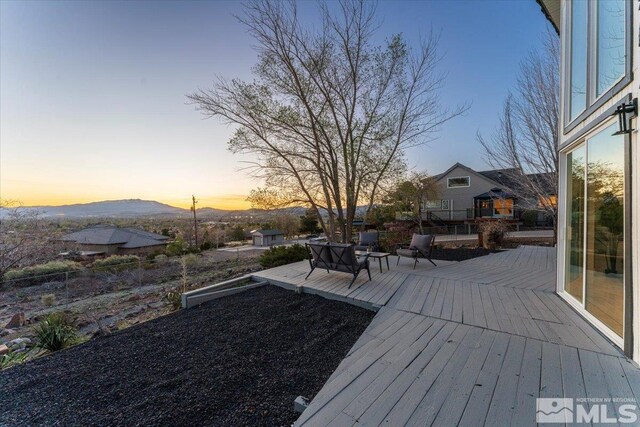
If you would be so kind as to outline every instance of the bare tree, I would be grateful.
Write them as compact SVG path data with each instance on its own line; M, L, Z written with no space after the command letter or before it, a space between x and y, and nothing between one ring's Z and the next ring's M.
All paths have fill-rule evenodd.
M284 233L285 238L289 239L293 237L299 233L299 227L300 221L298 217L290 214L285 214L283 213L276 216L273 220L274 228Z
M8 270L50 261L56 257L60 248L57 233L53 232L50 226L43 220L40 212L32 208L24 208L16 201L0 201L0 280Z
M300 21L295 1L258 0L247 5L241 20L255 39L260 62L253 69L256 79L250 83L219 78L213 89L200 89L187 97L207 116L220 118L238 127L228 145L232 152L257 154L257 160L248 167L254 176L263 179L266 186L253 192L249 199L258 207L307 206L316 211L321 225L330 240L335 241L340 236L343 241L351 240L351 226L358 205L372 206L382 189L405 170L403 153L406 148L431 141L442 124L465 111L466 107L447 110L440 105L438 94L445 77L436 70L440 57L437 52L438 36L431 33L414 51L399 35L394 35L382 46L375 45L373 39L378 27L375 17L375 4L361 0L345 0L331 6L320 3L321 27L316 31Z
M435 179L424 172L413 172L404 180L398 183L396 187L388 193L386 202L394 207L396 213L403 220L412 222L414 226L418 227L420 234L424 234L423 223L423 216L427 201L439 198L439 188Z
M520 206L527 209L546 212L553 220L555 231L557 219L557 198L552 196L557 196L558 180L559 69L559 40L556 34L551 31L547 31L542 52L533 52L521 64L514 92L509 94L505 101L497 130L489 140L478 133L477 138L484 149L486 158L493 168L505 169L504 173L513 187L508 189L518 198Z

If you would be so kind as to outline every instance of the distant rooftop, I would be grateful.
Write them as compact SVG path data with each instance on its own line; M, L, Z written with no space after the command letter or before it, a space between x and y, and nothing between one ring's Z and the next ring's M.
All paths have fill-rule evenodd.
M158 234L131 228L123 228L106 225L92 227L62 236L61 241L74 242L79 244L100 245L113 245L117 244L122 248L137 248L160 245L165 245L169 237Z
M284 234L282 231L274 229L265 229L263 230L257 230L252 233L253 234L259 234L263 236L276 235L280 235Z

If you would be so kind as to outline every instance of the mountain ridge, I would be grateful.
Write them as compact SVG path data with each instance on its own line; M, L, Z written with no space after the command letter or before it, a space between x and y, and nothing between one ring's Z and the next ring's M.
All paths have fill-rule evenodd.
M50 205L26 206L22 208L37 210L44 217L61 217L76 218L99 217L131 217L186 216L191 215L190 209L181 208L153 200L135 199L119 199L117 200L107 200L84 203L79 203L55 206ZM209 207L196 208L196 213L205 217L232 215L267 213L268 211L257 209L250 209L228 210ZM305 209L301 207L293 207L277 210L281 211L289 211L296 214L303 214Z

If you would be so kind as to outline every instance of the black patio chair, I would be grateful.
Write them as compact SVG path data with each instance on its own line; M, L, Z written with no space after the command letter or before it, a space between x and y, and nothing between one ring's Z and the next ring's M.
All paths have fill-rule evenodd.
M352 244L339 244L335 243L317 244L306 244L309 250L309 262L311 270L305 278L305 281L317 267L328 271L338 271L352 274L353 278L348 287L349 289L355 281L362 270L366 270L370 281L371 279L369 265L368 254L362 257L358 258L355 253L355 246Z
M355 250L366 251L370 248L375 252L379 251L379 231L369 231L367 232L359 232L359 237L358 242L355 247Z
M406 246L399 245L396 250L396 253L398 257L397 264L398 265L401 257L405 257L414 259L414 264L413 268L415 268L419 258L426 259L435 266L437 266L435 262L431 258L433 252L433 248L435 240L435 235L422 235L414 233L410 244Z

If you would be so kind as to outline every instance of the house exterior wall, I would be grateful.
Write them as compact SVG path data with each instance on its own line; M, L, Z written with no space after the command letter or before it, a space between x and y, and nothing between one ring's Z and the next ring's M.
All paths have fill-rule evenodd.
M162 252L166 249L166 244L160 245L148 246L137 248L120 248L117 253L120 255L147 255Z
M95 252L104 252L106 256L115 255L123 255L127 254L138 255L144 255L164 251L167 244L135 248L119 248L120 244L105 245L85 244L80 244L73 242L66 242L64 246L66 250L71 250Z
M445 175L441 176L438 180L440 199L449 201L449 209L427 209L439 217L444 220L467 220L467 209L474 209L474 197L495 188L497 184L477 173L473 173L466 169L461 167L456 167ZM470 176L470 187L447 188L447 178L460 177L466 176Z
M637 1L629 2L628 10L631 15L631 33L627 35L626 47L631 54L631 80L624 84L627 78L621 80L621 84L614 85L614 92L610 99L605 94L601 105L596 101L597 108L580 117L577 122L571 123L565 118L568 109L566 92L569 86L568 75L570 55L569 49L570 37L568 19L571 1L562 1L561 6L561 70L560 82L561 86L560 159L559 175L558 250L557 289L558 293L599 329L625 350L636 362L640 362L640 287L637 282L640 277L640 266L638 260L638 254L640 246L640 193L640 176L638 141L638 131L634 130L627 138L627 174L632 177L625 182L625 247L625 263L629 266L625 272L625 339L621 339L591 314L565 291L565 268L569 262L566 255L569 230L566 217L568 208L567 195L567 154L576 148L584 145L586 141L613 124L617 124L617 116L611 116L612 110L623 101L639 98L640 94L637 77L639 71L639 30L640 14ZM637 117L631 120L631 128L636 130L639 124Z
M254 246L271 246L280 244L284 243L284 237L282 234L276 235L268 235L264 236L256 234L252 236Z
M66 242L64 246L66 250L86 251L93 252L104 252L106 256L117 254L118 250L119 244L107 245L83 244L72 242Z

